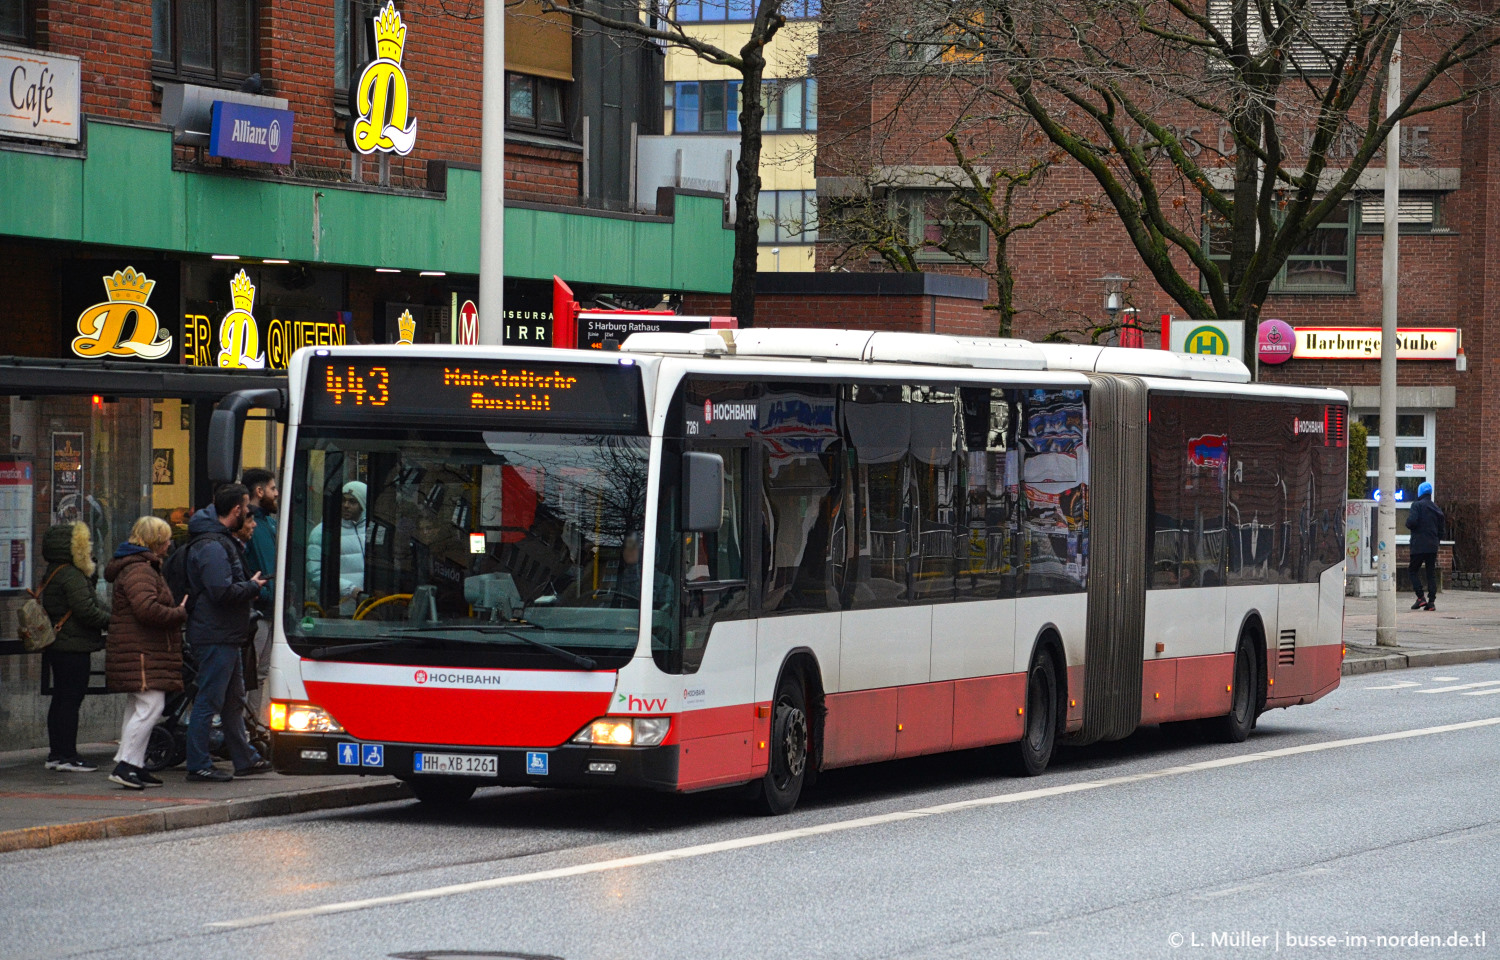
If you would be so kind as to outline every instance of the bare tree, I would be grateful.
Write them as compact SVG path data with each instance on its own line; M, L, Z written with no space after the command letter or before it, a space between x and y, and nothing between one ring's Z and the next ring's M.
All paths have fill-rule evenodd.
M896 64L968 89L968 114L1023 115L1096 182L1153 279L1191 317L1257 320L1261 306L1288 261L1345 202L1381 151L1392 124L1470 101L1495 88L1489 55L1500 42L1500 14L1495 5L1439 0L876 0L843 0L831 20L853 36L842 69L851 76L861 55L866 82L895 86ZM1398 34L1404 36L1404 96L1388 118L1380 91Z
M788 22L784 11L793 0L758 0L748 38L738 51L726 50L687 31L691 25L677 21L669 0L664 0L659 8L650 0L643 8L628 0L623 5L627 16L610 16L597 0L541 0L542 12L566 12L579 21L686 50L706 62L730 68L740 75L742 107L739 117L740 155L736 168L738 183L735 199L735 251L729 309L744 326L753 326L758 243L758 206L761 183L762 121L765 113L762 85L767 65L767 47Z

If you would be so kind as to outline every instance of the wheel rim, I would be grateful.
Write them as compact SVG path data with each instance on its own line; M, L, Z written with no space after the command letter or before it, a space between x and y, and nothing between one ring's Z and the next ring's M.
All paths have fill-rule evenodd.
M807 721L805 712L784 700L777 705L777 725L781 733L778 744L777 759L778 775L776 779L778 788L783 788L804 773L807 757Z

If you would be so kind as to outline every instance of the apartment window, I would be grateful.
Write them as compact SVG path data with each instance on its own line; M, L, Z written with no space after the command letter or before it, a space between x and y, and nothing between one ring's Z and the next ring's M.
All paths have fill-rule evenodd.
M667 84L667 107L673 109L673 133L722 133L739 131L740 93L741 81L693 81Z
M678 22L748 22L754 20L758 6L757 0L679 0L673 6L673 14ZM782 0L781 13L788 19L810 19L819 17L821 0Z
M245 79L257 70L258 50L258 8L256 0L153 0L152 11L153 37L153 68L155 73L187 81L214 84L228 84Z
M334 0L334 86L339 103L346 102L350 84L358 75L361 68L375 56L370 48L369 21L378 14L377 0Z
M765 111L762 122L762 130L768 132L817 131L817 80L813 78L792 80L769 80L762 83L762 93Z
M977 258L985 255L985 229L972 213L953 201L952 190L893 190L890 200L889 216L898 228L904 228L910 244L919 249L916 255L919 260L952 260Z
M1436 411L1398 410L1395 424L1397 537L1399 543L1408 543L1409 535L1405 522L1410 505L1418 499L1418 487L1425 481L1436 484L1434 471L1436 439L1435 432ZM1365 497L1372 500L1379 484L1378 469L1379 448L1382 442L1380 418L1377 411L1355 411L1353 415L1367 427L1368 462Z
M786 244L814 243L818 240L817 221L817 199L815 190L773 191L762 190L759 194L759 242L763 244L779 243Z
M1353 292L1354 278L1356 213L1354 204L1347 200L1338 205L1330 216L1298 245L1272 283L1271 292L1294 294L1340 294ZM1227 266L1232 251L1227 222L1211 214L1205 219L1205 240L1208 244L1210 258Z
M506 124L508 129L526 130L552 136L567 136L568 130L565 114L565 84L558 80L515 73L507 73L507 99Z
M1398 203L1398 229L1401 234L1423 234L1435 232L1447 232L1443 220L1439 194L1401 194ZM1382 233L1384 226L1384 197L1376 194L1363 197L1360 202L1360 233Z
M1327 73L1343 54L1346 43L1352 35L1352 24L1345 0L1311 0L1302 14L1307 21L1294 36L1287 68L1288 72ZM1227 38L1231 35L1234 11L1238 8L1244 16L1249 48L1253 55L1261 54L1266 46L1261 23L1262 10L1275 24L1280 5L1267 0L1255 0L1242 4L1235 0L1208 0L1210 23ZM1213 54L1215 71L1224 71L1230 68L1217 54Z
M0 0L0 41L27 45L30 41L32 14L32 0Z

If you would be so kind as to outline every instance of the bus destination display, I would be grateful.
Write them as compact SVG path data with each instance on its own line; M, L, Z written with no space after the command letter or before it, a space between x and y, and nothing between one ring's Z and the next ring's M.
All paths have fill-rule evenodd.
M362 357L354 359L317 359L310 364L303 419L323 423L422 422L471 425L522 424L561 428L589 428L616 431L635 429L640 425L642 400L638 369L631 365L443 360Z

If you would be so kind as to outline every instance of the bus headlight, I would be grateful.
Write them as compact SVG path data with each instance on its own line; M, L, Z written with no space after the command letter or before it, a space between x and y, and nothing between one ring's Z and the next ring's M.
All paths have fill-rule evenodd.
M343 727L323 708L311 704L272 702L270 714L270 726L273 731L286 731L302 733L340 733L345 732Z
M670 730L670 717L604 717L592 722L572 738L572 742L577 743L612 746L638 746L649 747L661 745Z

